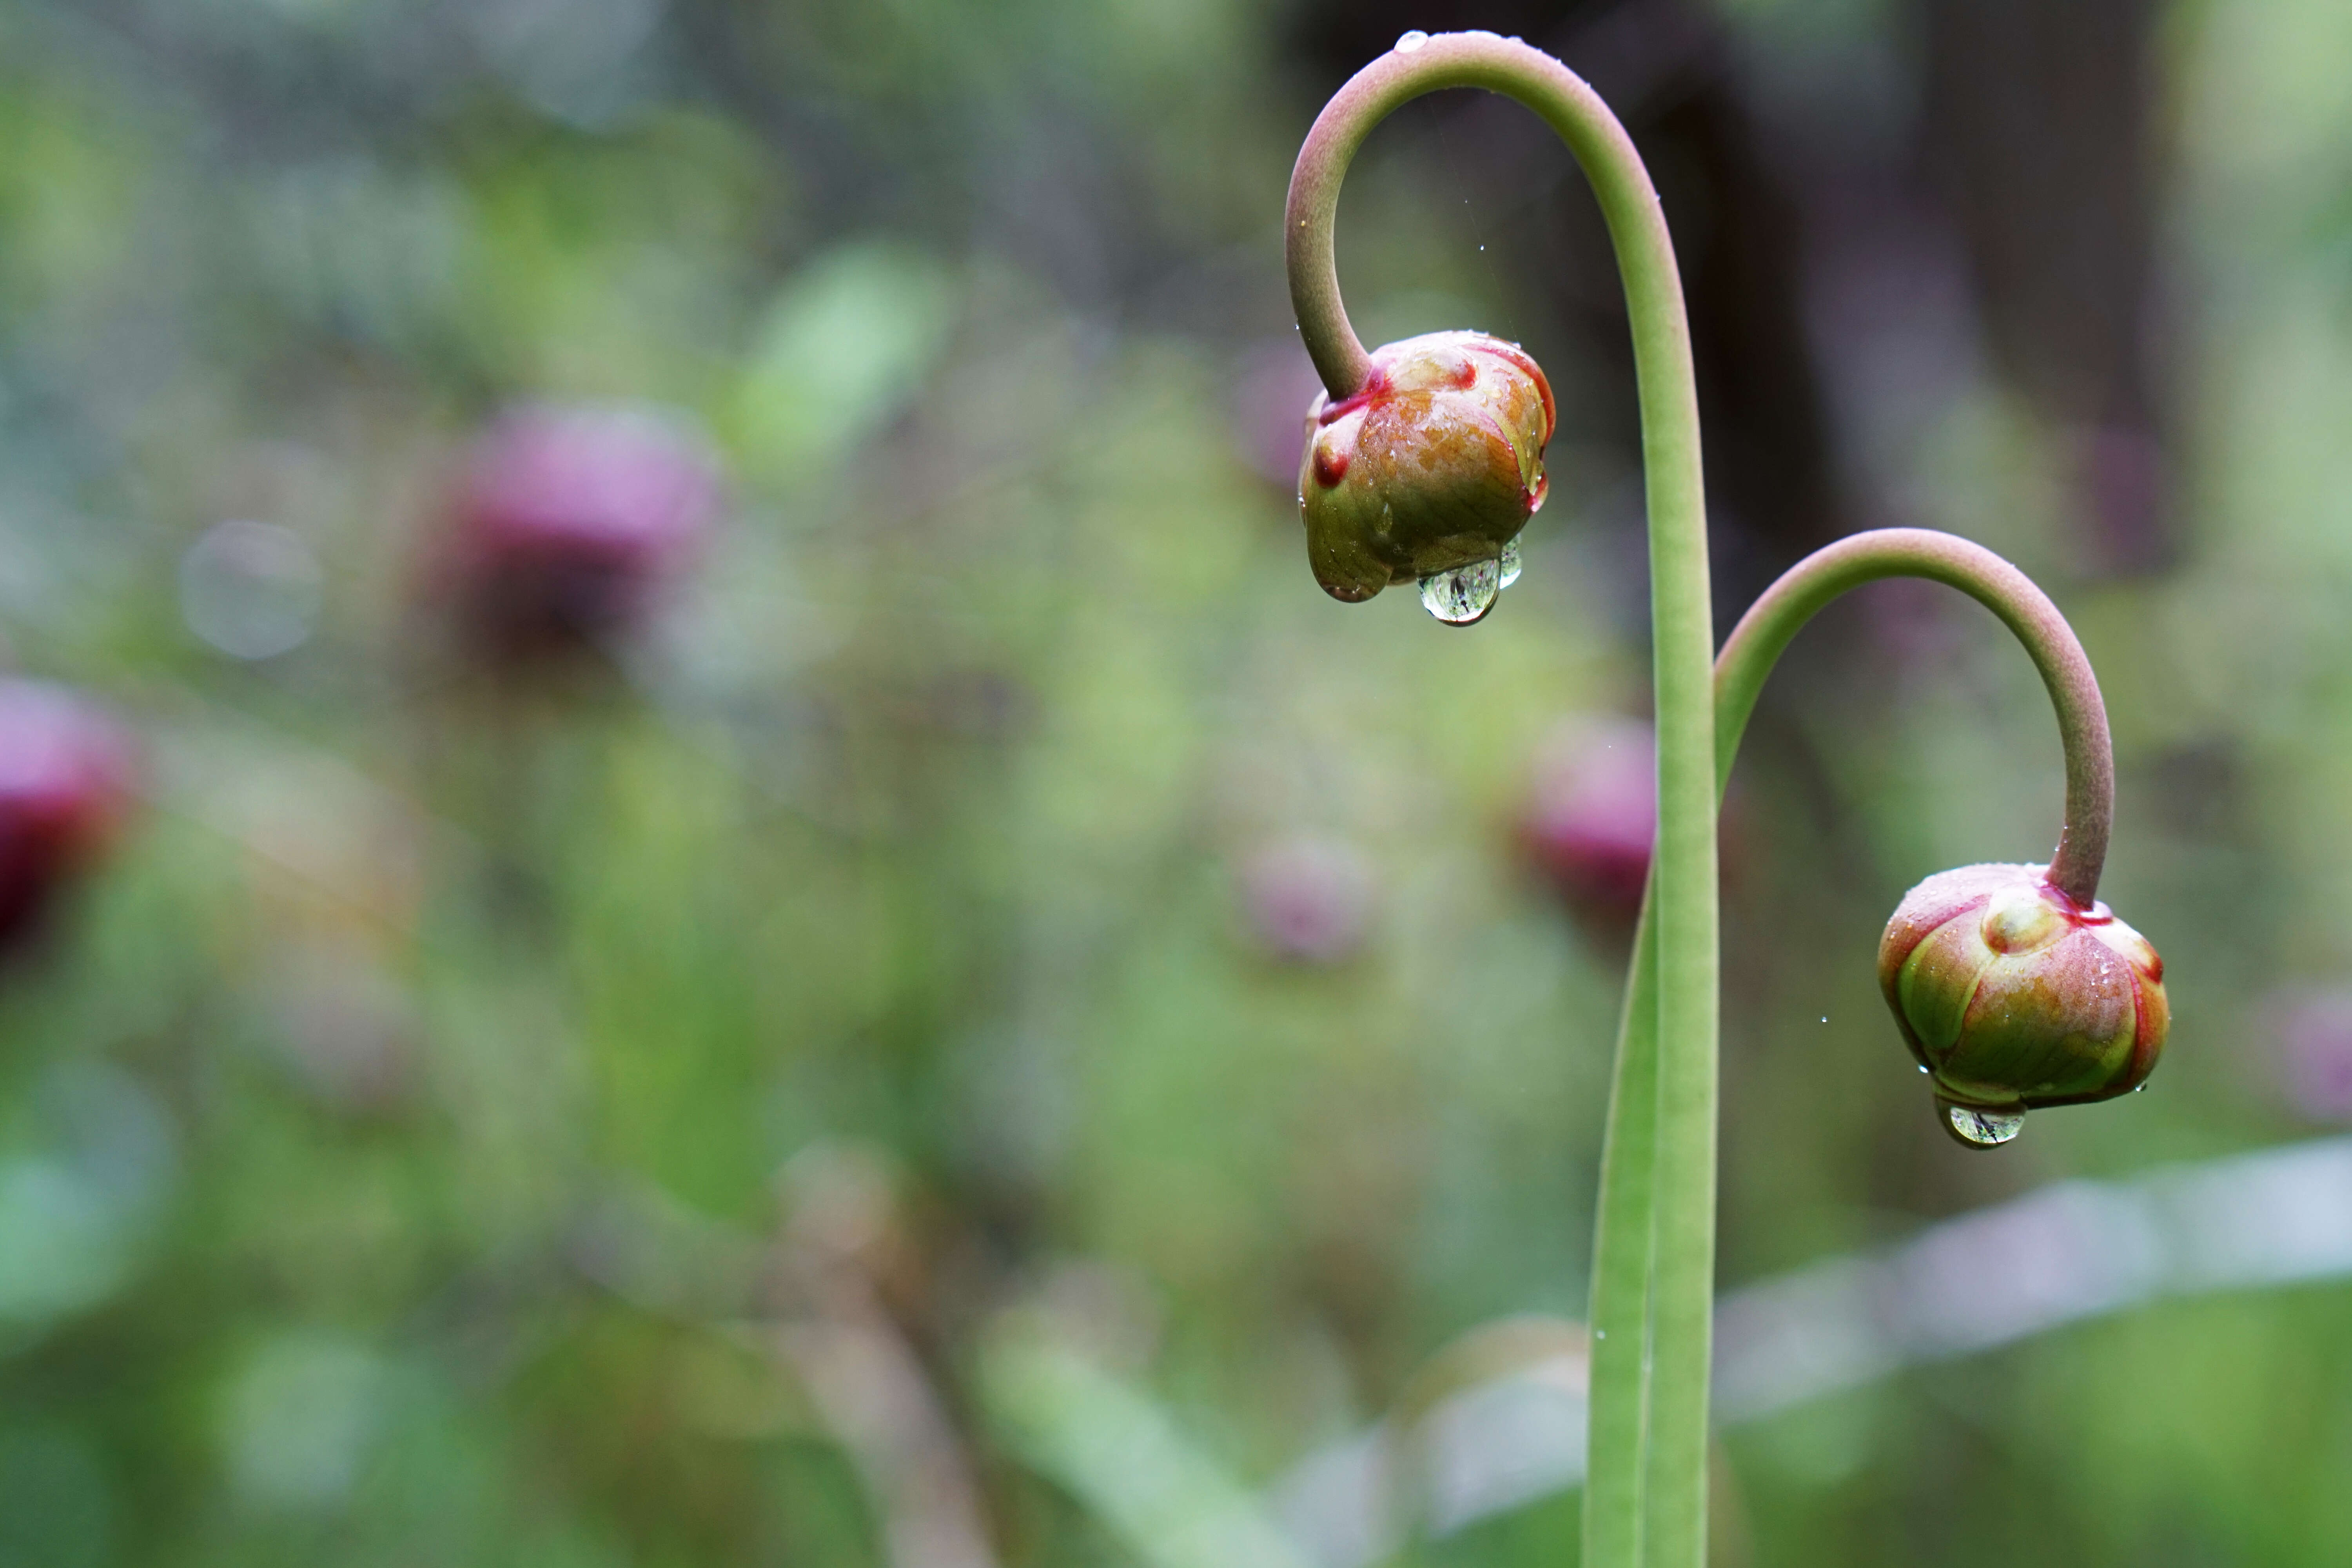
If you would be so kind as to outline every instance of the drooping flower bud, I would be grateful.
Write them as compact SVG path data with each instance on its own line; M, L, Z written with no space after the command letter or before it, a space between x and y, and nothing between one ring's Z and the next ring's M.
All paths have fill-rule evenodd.
M113 719L65 689L33 680L0 679L0 945L12 946L36 931L61 890L100 858L117 836L131 808L136 762L132 739Z
M2096 901L2086 909L2048 883L2043 868L1980 864L1932 876L1906 895L1887 927L1879 952L1880 983L1906 1043L1936 1084L1942 1124L1958 1141L1978 1148L2009 1141L2028 1109L2101 1100L2139 1087L2156 1064L2169 1026L2161 960L2147 941Z
M1372 352L1370 376L1357 394L1336 403L1319 395L1308 412L1308 440L1300 464L1299 492L1312 568L1326 592L1346 602L1367 600L1392 583L1471 574L1434 614L1464 625L1483 616L1507 575L1503 555L1548 493L1541 456L1555 425L1554 401L1543 372L1518 346L1476 332L1448 331L1404 340Z
M453 502L436 576L472 641L495 655L512 658L560 651L637 631L653 604L699 545L718 510L720 484L714 458L690 431L653 413L628 408L539 406L508 414L478 443Z

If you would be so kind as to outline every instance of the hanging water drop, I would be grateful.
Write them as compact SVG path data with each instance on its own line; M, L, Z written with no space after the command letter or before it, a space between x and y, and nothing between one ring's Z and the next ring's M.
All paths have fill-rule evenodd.
M1419 585L1422 603L1433 616L1451 626L1468 626L1480 620L1491 610L1500 592L1500 562L1488 560L1421 578Z
M1946 1129L1959 1143L1975 1150L2000 1146L2015 1139L2021 1130L2026 1113L2021 1110L2010 1110L1961 1105L1937 1095L1937 1104L1939 1119Z
M1415 51L1428 42L1429 35L1423 31L1416 29L1405 32L1397 39L1394 48L1396 52L1408 53Z
M1505 589L1513 585L1522 574L1522 561L1519 539L1516 536L1504 546L1498 564L1499 574L1496 588Z

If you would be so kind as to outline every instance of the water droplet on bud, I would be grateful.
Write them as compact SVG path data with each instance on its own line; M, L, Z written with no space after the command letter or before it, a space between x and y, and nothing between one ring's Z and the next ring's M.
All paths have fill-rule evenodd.
M1394 47L1395 52L1405 53L1413 52L1428 42L1430 37L1426 32L1416 29L1405 32L1398 39Z
M1487 560L1422 578L1418 585L1424 608L1434 617L1451 626L1468 626L1480 620L1492 609L1501 587L1501 562Z
M2008 1110L1962 1105L1937 1096L1937 1106L1940 1119L1947 1131L1961 1144L1977 1150L1996 1147L2013 1141L2022 1129L2025 1114L2022 1110Z
M1517 581L1522 574L1522 561L1519 539L1515 537L1505 545L1499 562L1498 589L1508 588Z

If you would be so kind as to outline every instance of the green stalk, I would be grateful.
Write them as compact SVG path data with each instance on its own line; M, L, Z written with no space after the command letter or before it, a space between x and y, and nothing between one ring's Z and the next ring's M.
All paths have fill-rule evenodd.
M1652 1347L1650 1323L1657 1116L1658 972L1654 879L1643 900L1621 1016L1602 1159L1591 1289L1591 1339L1582 1562L1638 1564L1642 1560L1644 1479Z
M1902 529L1855 536L1801 562L1748 612L1717 662L1708 659L1710 612L1698 426L1687 327L1675 257L1656 194L1624 131L1586 84L1547 54L1488 33L1408 37L1350 79L1317 119L1294 171L1286 223L1286 265L1303 341L1334 401L1363 388L1370 359L1347 319L1337 279L1334 233L1338 194L1348 165L1374 124L1412 98L1440 89L1474 86L1513 97L1552 124L1581 165L1603 210L1626 290L1638 377L1650 529L1660 832L1622 1016L1604 1153L1593 1266L1591 1387L1583 1560L1591 1568L1703 1568L1706 1551L1706 1436L1715 1230L1717 994L1715 805L1762 681L1803 622L1846 589L1884 576L1914 575L1948 583L1990 606L2034 657L2057 709L2067 761L2067 814L2049 880L2084 904L2095 896L2111 822L2112 765L2105 714L2087 661L2057 610L2022 574L1990 552L1951 536Z
M1286 223L1286 263L1304 342L1334 400L1360 389L1370 359L1346 317L1337 279L1334 237L1337 195L1348 164L1373 125L1409 100L1444 88L1481 88L1517 100L1552 125L1580 163L1603 212L1625 286L1637 372L1649 520L1660 830L1654 868L1654 1006L1636 976L1628 1000L1627 1036L1655 1031L1655 1109L1647 1138L1623 1103L1613 1105L1595 1271L1596 1356L1586 1510L1589 1568L1701 1568L1705 1559L1707 1406L1714 1255L1718 979L1711 619L1698 419L1686 318L1676 264L1658 196L1625 131L1589 86L1548 54L1491 34L1464 32L1408 42L1358 72L1317 118L1295 167ZM1618 1095L1643 1093L1643 1082L1620 1074ZM1646 1398L1639 1348L1646 1329L1650 1347Z
M1951 585L1986 605L2016 635L2041 673L2058 718L2066 771L2065 816L2049 877L2053 884L2086 905L2096 894L2112 821L2113 752L2104 703L2088 658L2056 606L2021 571L1993 552L1959 537L1931 531L1894 529L1854 534L1809 556L1781 576L1745 614L1717 659L1714 690L1718 797L1728 782L1744 731L1764 683L1795 635L1820 609L1856 586L1895 576L1918 577ZM1593 1339L1590 1453L1638 1451L1643 1439L1647 1297L1656 1047L1653 920L1645 895L1619 1037L1604 1159L1593 1292L1593 1321L1632 1322L1636 1330ZM1590 1480L1587 1500L1587 1561L1596 1561L1596 1545L1616 1554L1608 1561L1638 1560L1640 1535L1595 1537ZM1597 1518L1612 1532L1623 1529L1624 1510L1614 1507Z

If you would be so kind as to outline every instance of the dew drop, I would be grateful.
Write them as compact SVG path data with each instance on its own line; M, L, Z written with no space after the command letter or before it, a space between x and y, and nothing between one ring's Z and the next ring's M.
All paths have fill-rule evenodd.
M1480 620L1491 610L1500 592L1500 562L1488 560L1422 578L1419 584L1422 603L1433 616L1451 626L1468 626Z
M2023 1110L2007 1110L1961 1105L1938 1096L1936 1100L1940 1121L1949 1133L1963 1145L1976 1149L1994 1148L2014 1140L2022 1129L2025 1114Z
M1398 39L1394 47L1396 52L1408 53L1417 50L1429 41L1429 35L1423 31L1416 29L1405 32Z
M1519 539L1516 536L1505 544L1498 564L1499 573L1497 589L1506 589L1513 585L1522 574L1522 559Z

